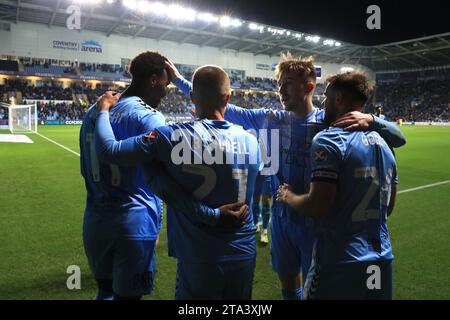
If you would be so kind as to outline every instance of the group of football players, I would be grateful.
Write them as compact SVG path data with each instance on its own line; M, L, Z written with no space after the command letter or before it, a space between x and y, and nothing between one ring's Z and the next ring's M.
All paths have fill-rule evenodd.
M83 241L90 268L98 284L97 299L140 299L154 288L155 252L162 223L163 200L167 207L167 232L169 255L177 259L175 299L251 299L256 257L256 236L260 211L262 215L261 242L268 243L268 226L270 221L271 266L279 276L282 299L392 299L393 256L386 219L393 210L398 179L393 149L405 144L405 138L396 125L362 111L375 86L362 72L354 71L328 77L323 109L313 105L316 74L312 58L298 58L283 53L274 73L284 110L246 109L230 104L230 79L220 66L206 65L197 69L191 81L184 79L170 60L158 52L148 51L137 55L129 65L133 83L122 93L107 92L86 113L80 133L81 172L85 180L87 195L83 229ZM157 109L171 82L189 96L195 105L196 121L166 126L164 117Z

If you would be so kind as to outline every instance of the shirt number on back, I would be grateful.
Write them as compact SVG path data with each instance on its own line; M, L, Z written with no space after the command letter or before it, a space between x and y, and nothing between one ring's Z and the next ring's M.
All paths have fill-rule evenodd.
M94 182L101 182L100 175L99 161L97 156L96 151L94 140L94 133L88 133L86 137L86 141L87 141L89 145L91 165L92 177ZM110 166L111 172L111 186L120 186L121 179L119 166L111 164Z
M370 219L379 219L380 208L368 208L371 201L380 187L380 181L377 169L376 167L364 167L355 169L355 178L372 178L371 183L368 190L364 197L355 209L352 214L352 222L359 222L364 221ZM387 173L384 183L381 189L380 200L380 205L388 206L390 198L391 188L392 173L392 169L390 168Z
M206 197L215 187L217 182L217 176L214 170L208 166L200 165L183 165L182 170L183 172L202 176L204 180L202 184L193 192L194 196L198 199L202 199ZM248 169L232 169L232 178L238 181L238 201L245 201L246 197L247 187L247 183Z
M248 169L232 169L232 178L236 180L238 180L239 187L238 194L238 201L246 201L247 185Z
M364 167L355 169L355 178L371 178L371 183L367 192L361 201L358 205L353 212L352 217L352 222L357 222L364 221L370 219L378 219L379 215L379 209L368 208L370 202L377 191L379 187L380 182L379 181L378 172L376 167Z
M215 171L211 168L207 166L201 165L182 165L182 171L188 173L202 176L204 180L201 186L196 189L193 193L196 198L201 199L205 198L214 188L216 184L217 177Z

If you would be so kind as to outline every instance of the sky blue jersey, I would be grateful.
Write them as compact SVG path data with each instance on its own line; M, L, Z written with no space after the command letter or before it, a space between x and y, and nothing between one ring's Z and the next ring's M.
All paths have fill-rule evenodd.
M275 174L276 178L272 187L272 191L275 197L279 185L285 182L293 186L295 192L301 194L308 192L310 179L310 169L309 152L312 140L316 133L325 128L323 124L324 112L322 110L315 108L305 117L297 117L291 112L281 110L261 109L247 109L228 104L225 114L225 119L229 121L242 126L247 130L251 129L259 131L262 129L267 129L267 134L259 134L259 140L268 142L261 148L269 155L268 160L271 160L264 170L266 174ZM288 217L298 223L307 221L312 219L297 214L290 207L278 203L274 206L272 214ZM191 84L184 79L180 78L173 82L187 95L191 89Z
M313 138L317 133L326 128L324 121L324 110L313 107L312 111L304 117L299 117L290 111L265 109L266 108L252 109L241 108L228 103L225 115L225 120L241 125L245 130L252 129L256 130L267 129L267 150L269 157L271 170L265 172L271 174L275 173L272 188L275 197L279 185L283 183L289 183L297 194L308 193L311 173L310 156L310 150ZM392 148L402 146L406 141L398 127L375 117L371 128L380 133ZM275 203L272 214L286 217L297 224L313 226L313 219L298 214L288 206L284 204ZM173 82L185 95L189 95L193 84L181 77ZM274 135L278 133L278 138Z
M312 170L311 181L321 181L337 184L336 198L331 211L318 221L319 234L315 250L316 258L322 266L351 262L383 260L393 259L392 250L387 225L387 211L391 194L391 186L398 183L395 158L390 148L377 132L371 131L346 132L338 128L333 128L321 132L314 138L312 148Z
M238 201L245 201L251 209L253 190L257 174L262 169L263 165L256 137L226 121L210 120L205 119L187 123L161 127L144 135L117 142L110 127L107 112L100 112L97 118L96 138L98 142L97 149L102 158L114 163L130 164L136 161L147 162L145 166L151 168L150 161L162 163L168 174L184 189L192 193L196 199L213 208ZM222 229L215 226L200 223L186 212L174 209L169 206L167 213L167 224L170 255L187 262L211 262L240 260L254 257L256 253L255 240L255 229L251 212L247 215L245 223L242 227L231 231Z
M155 240L158 234L162 212L162 201L150 191L149 191L140 166L130 166L126 167L100 162L95 149L94 135L96 115L95 105L89 109L84 118L80 133L81 173L84 178L87 192L85 223L93 224L99 235L106 237L132 239ZM147 105L137 96L122 98L119 102L111 111L111 123L115 136L119 139L124 139L151 131L165 124L163 115Z

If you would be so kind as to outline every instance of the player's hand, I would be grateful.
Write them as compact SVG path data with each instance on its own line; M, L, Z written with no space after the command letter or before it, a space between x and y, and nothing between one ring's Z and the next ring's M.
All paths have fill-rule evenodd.
M363 131L367 130L374 120L372 115L364 113L358 111L354 111L346 114L342 117L331 124L334 127L338 127L342 128L346 131Z
M292 196L294 195L293 189L291 185L284 183L281 185L280 185L277 191L277 194L276 201L287 204Z
M172 82L178 78L182 77L181 76L181 75L176 67L172 62L171 60L167 59L166 58L165 63L166 67L169 74L170 81Z
M228 229L232 229L241 227L245 223L245 219L248 213L248 205L243 202L238 202L229 204L219 207L220 211L220 215L219 220L217 224L217 227Z
M106 110L104 111L109 111L119 100L121 96L121 94L117 92L109 91L106 92L106 93L101 96L100 97L97 101L96 110L99 111Z

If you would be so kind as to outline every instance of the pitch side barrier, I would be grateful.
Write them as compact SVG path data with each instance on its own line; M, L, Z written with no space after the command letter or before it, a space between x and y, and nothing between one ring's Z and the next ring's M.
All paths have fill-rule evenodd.
M420 126L450 126L450 122L403 122L402 125Z
M46 120L38 122L41 125L80 125L82 124L82 120L66 120L62 121L56 120Z

